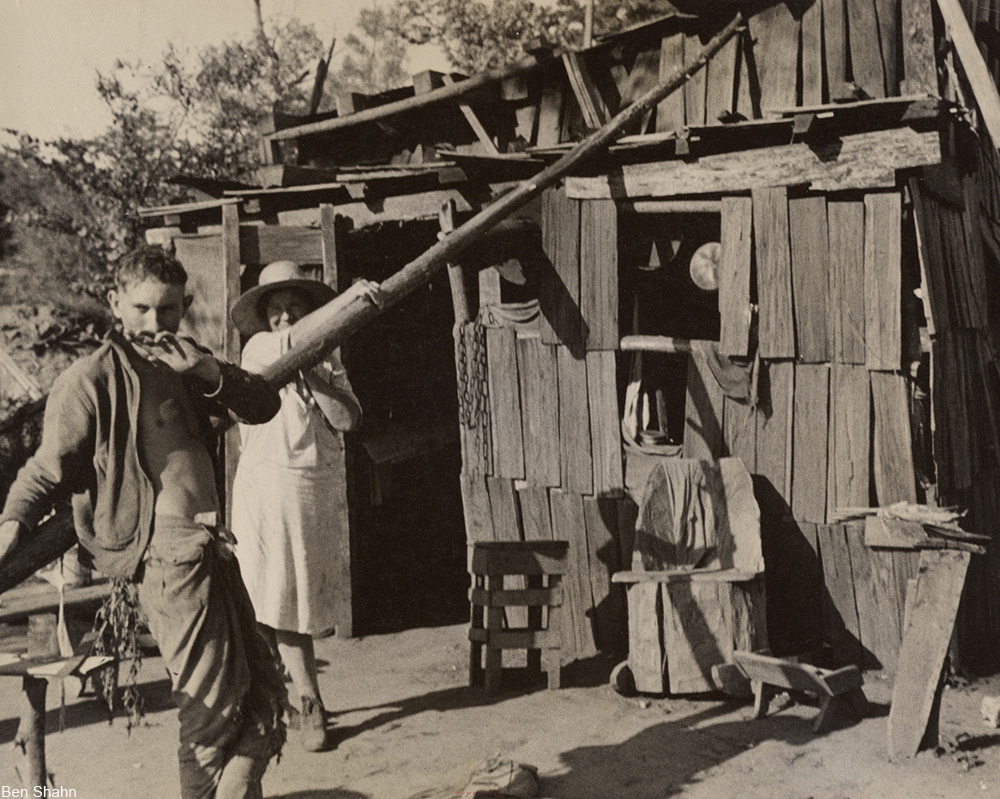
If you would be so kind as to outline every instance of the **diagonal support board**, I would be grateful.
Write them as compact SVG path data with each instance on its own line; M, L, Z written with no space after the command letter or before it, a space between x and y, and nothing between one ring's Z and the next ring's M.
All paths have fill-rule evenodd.
M970 557L970 553L945 550L926 550L921 553L919 569L905 627L888 723L888 750L890 759L896 761L916 756L931 717L935 696L954 625Z

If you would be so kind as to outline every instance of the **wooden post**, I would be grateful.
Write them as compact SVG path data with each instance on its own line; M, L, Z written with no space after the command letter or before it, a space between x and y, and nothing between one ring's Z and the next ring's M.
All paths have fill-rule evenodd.
M224 296L224 306L227 310L224 321L223 336L223 356L228 362L239 363L241 352L239 332L228 313L228 309L232 308L240 294L240 231L238 206L234 204L222 206L222 231L221 235ZM224 449L225 455L225 492L226 524L232 519L232 487L240 452L240 437L238 429L234 426L226 432Z
M23 776L25 788L33 795L42 795L42 791L48 786L45 756L45 700L47 688L47 680L24 674L22 685L22 700L20 722L14 744L24 750L26 771Z

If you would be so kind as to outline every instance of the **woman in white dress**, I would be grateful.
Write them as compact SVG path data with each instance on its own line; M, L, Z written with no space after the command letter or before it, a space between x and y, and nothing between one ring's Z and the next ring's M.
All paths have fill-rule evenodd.
M233 486L232 528L237 540L237 557L262 631L282 659L301 701L300 727L304 749L318 752L328 747L324 708L318 685L313 640L334 629L335 574L330 553L336 542L337 501L343 492L330 489L344 479L338 432L357 428L362 412L336 352L282 388L282 408L276 417L264 425L241 425L241 454ZM277 261L263 268L257 286L241 295L230 315L247 342L242 354L242 367L259 373L291 347L289 328L300 318L336 296L331 287L310 278L293 261Z

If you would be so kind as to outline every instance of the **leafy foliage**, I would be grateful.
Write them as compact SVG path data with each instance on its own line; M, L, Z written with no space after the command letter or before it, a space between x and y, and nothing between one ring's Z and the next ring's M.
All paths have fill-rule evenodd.
M535 41L553 47L578 47L582 44L585 0L556 0L555 4L520 0L401 0L396 6L393 24L400 34L415 43L437 42L455 67L470 74L497 67L523 57L523 44ZM600 33L608 33L675 10L674 4L663 0L597 0L594 13L594 31Z

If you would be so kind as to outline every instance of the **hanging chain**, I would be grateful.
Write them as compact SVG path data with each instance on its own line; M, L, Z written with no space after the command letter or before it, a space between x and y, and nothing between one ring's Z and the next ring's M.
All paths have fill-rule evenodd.
M478 437L479 451L483 464L490 464L489 412L486 349L486 329L479 319L459 325L457 329L456 342L458 366L458 387L459 417L462 425L469 433Z

